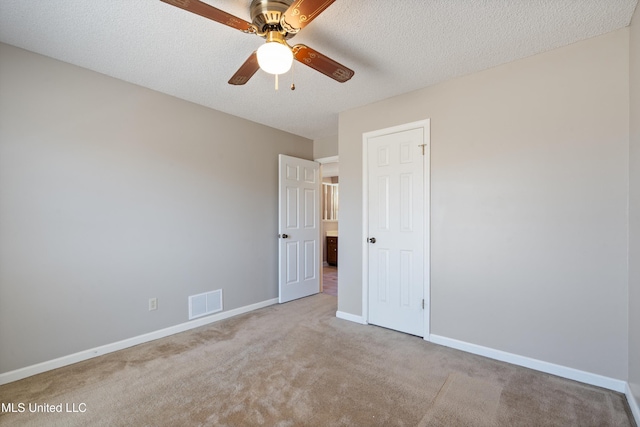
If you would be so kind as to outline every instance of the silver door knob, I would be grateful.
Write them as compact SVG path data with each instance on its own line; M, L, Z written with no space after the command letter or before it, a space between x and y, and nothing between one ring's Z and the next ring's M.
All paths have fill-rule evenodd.
M289 238L289 235L285 234L282 234L278 236L282 238L284 239Z
M376 238L374 237L370 238L369 237L368 241L373 244L377 243L376 242Z

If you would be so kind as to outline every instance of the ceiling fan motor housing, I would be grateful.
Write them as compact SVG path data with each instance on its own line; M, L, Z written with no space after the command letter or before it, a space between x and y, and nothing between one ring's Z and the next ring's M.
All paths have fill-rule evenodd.
M252 22L257 28L257 33L265 38L270 31L279 31L287 40L296 34L288 32L282 28L281 21L282 16L288 9L294 0L253 0L250 6L250 10Z

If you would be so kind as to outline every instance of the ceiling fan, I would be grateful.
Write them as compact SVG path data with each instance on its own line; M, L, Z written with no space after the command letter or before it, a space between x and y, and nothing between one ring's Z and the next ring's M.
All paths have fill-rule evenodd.
M253 52L227 83L234 85L245 85L259 68L271 74L283 74L289 70L294 59L335 80L342 83L347 81L354 75L354 71L309 47L303 44L290 45L286 42L293 37L336 0L253 0L250 5L251 23L225 12L199 0L160 0L166 3L196 14L249 34L255 34L266 39L266 43Z

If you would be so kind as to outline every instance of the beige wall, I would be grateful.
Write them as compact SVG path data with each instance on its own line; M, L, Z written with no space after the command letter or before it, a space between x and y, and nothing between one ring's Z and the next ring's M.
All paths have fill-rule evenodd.
M277 298L277 157L280 153L312 159L312 141L266 127L0 43L0 373L186 322L189 295L223 288L225 310ZM158 311L148 312L148 298L158 297Z
M333 157L338 155L338 135L327 137L314 140L313 145L313 155L314 159L321 159L329 157Z
M340 114L339 144L341 199L340 233L339 312L362 315L362 157L362 133L423 119L431 118L431 333L625 381L628 371L628 320L627 219L629 127L629 29L622 30Z
M629 216L630 220L629 257L629 383L636 402L636 406L640 408L640 6L635 11L630 30L630 143L630 205Z

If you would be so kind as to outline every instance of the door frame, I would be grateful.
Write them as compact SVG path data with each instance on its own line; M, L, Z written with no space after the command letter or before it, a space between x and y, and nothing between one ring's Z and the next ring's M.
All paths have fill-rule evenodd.
M430 119L422 120L391 127L363 133L362 138L362 166L363 170L362 179L362 194L363 198L362 211L362 319L367 325L369 318L368 302L369 292L369 268L368 255L370 245L368 239L369 220L368 215L368 139L418 128L423 128L426 161L424 179L424 228L425 232L424 245L424 251L425 255L423 293L425 302L424 319L424 340L430 341L430 326L431 308L430 287L431 283L430 278L431 255L430 250L430 220L431 216L430 205L430 184L431 180L430 161L431 144L430 137Z

